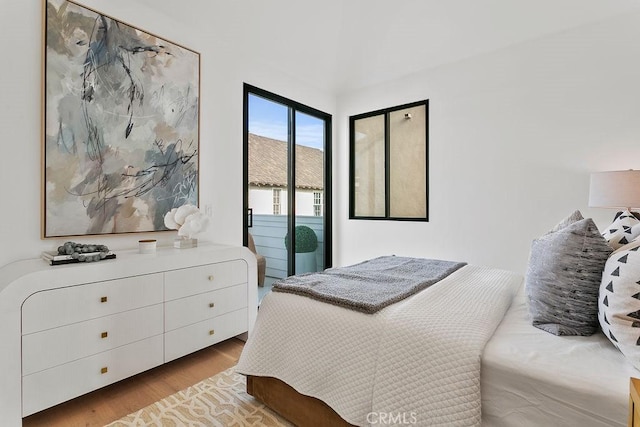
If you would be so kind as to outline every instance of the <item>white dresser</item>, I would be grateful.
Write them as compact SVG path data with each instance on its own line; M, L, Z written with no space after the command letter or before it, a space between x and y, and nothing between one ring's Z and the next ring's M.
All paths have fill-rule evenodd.
M20 425L23 417L188 354L234 336L251 331L257 312L257 269L255 256L247 248L209 244L202 244L196 248L187 249L159 248L156 254L142 255L134 251L119 251L117 259L84 264L50 266L38 259L15 262L0 269L0 357L3 361L0 377L0 425Z

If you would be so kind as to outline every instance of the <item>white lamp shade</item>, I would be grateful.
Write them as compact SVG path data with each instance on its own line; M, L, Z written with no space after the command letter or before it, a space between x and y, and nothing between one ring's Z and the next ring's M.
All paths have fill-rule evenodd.
M640 208L640 170L628 170L624 171L612 171L592 173L590 179L589 207L616 208Z

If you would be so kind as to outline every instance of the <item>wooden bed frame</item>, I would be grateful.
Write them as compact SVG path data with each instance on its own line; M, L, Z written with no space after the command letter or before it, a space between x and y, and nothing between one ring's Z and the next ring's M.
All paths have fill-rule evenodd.
M283 417L297 426L304 427L356 427L344 420L334 410L321 400L298 393L295 389L278 379L271 377L247 376L247 393L259 400Z

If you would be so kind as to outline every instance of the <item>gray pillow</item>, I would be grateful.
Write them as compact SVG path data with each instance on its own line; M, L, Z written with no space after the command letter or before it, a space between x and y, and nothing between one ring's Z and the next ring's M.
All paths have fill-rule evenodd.
M553 228L546 234L555 232L564 228L571 224L584 219L584 218L579 210L575 210L572 214L565 218L553 227Z
M556 335L590 335L596 332L598 327L598 295L603 270L608 257L612 251L591 218L573 221L567 221L561 226L533 241L525 281L529 310L535 327Z

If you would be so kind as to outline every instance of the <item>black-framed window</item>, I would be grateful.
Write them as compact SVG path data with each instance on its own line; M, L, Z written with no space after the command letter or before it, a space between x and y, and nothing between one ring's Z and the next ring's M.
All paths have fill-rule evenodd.
M349 219L428 221L428 100L415 102L349 117L350 143L350 182Z
M311 227L317 236L316 263L317 272L332 266L332 214L331 179L332 118L329 114L260 88L244 83L243 88L243 142L244 212L252 212L250 216L245 215L243 244L248 245L248 223L252 222L252 234L258 247L258 239L262 240L267 261L267 277L281 277L270 275L269 269L281 269L280 255L285 254L285 274L302 273L313 270L312 263L297 261L309 252L298 251L296 226ZM258 234L263 214L261 206L257 212L250 204L250 191L261 190L277 184L281 190L270 208L275 216L277 203L279 214L287 217L285 230L277 237L271 229L263 237ZM256 100L266 101L270 107L279 111L278 117L268 116L272 123L279 124L281 109L285 111L286 131L280 138L251 131L250 118L254 116L250 108ZM313 135L322 135L321 147L317 145ZM321 205L316 204L315 192L321 193ZM250 167L250 157L257 161ZM255 177L250 171L259 172Z

